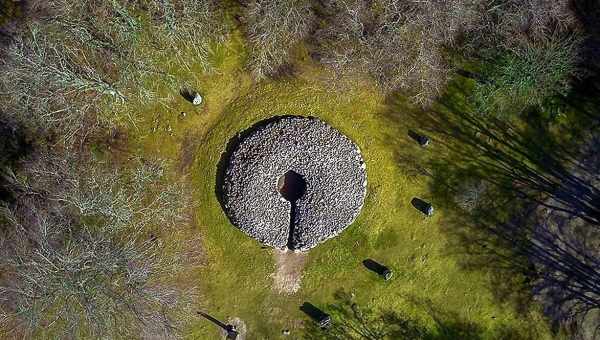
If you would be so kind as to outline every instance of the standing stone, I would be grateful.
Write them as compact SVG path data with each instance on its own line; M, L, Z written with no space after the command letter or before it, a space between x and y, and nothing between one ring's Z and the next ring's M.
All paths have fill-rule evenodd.
M433 205L429 203L416 197L411 200L411 204L418 210L424 214L429 217L433 215L434 210Z
M430 142L430 138L426 136L415 132L416 131L409 130L409 136L414 140L422 147L426 147L428 146Z
M239 334L239 333L236 328L235 325L229 324L225 326L226 335L227 333L226 338L228 340L235 340L238 338Z
M203 100L202 96L199 93L195 92L192 100L192 104L196 106L201 104Z
M189 88L185 87L180 90L180 95L186 100L196 106L202 104L203 100L202 96L196 91L193 90Z
M331 317L326 313L309 302L305 302L299 309L306 314L314 321L323 329L328 329L331 325Z
M425 147L429 145L430 141L430 139L426 136L421 135L418 139L418 142L420 146Z
M387 281L391 279L393 275L393 273L390 269L386 267L381 275L384 280Z
M371 259L367 259L363 261L363 265L368 269L374 272L381 277L386 281L390 280L392 278L393 274L393 273L390 268Z

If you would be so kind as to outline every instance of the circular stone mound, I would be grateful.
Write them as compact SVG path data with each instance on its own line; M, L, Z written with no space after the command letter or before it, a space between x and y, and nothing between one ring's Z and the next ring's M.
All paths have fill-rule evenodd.
M365 165L358 147L343 134L317 118L284 116L274 118L259 124L242 134L230 154L221 182L222 188L221 197L223 208L233 224L247 234L262 243L280 249L308 250L322 242L337 235L353 222L362 208L366 192L366 176Z

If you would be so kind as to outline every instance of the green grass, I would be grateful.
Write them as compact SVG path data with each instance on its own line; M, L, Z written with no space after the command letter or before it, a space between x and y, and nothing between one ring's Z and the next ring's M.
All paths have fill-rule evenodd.
M206 263L193 274L201 290L199 308L222 320L238 316L248 325L248 339L278 339L285 328L291 329L294 338L298 338L303 324L307 319L298 308L305 300L322 307L335 302L334 294L341 290L354 293L356 302L369 308L398 311L418 321L441 338L453 338L447 333L441 333L434 318L472 329L477 329L481 338L496 339L508 329L517 338L550 339L547 323L534 307L519 313L510 302L499 301L490 285L493 272L465 270L458 264L462 259L448 248L448 235L443 232L445 211L437 211L433 218L425 218L410 205L411 198L415 196L437 203L430 192L426 177L411 175L406 165L398 161L398 155L435 151L435 145L425 151L417 147L407 136L410 119L389 119L388 111L395 110L397 117L410 110L401 98L392 105L369 82L358 79L345 85L342 90L334 90L324 72L303 60L295 77L255 83L242 68L244 60L243 40L237 33L229 43L215 49L211 58L217 70L211 74L201 74L199 68L192 73L170 70L205 94L206 105L198 111L176 94L169 94L166 86L162 91L163 104L155 103L140 107L141 121L129 131L130 150L146 157L159 157L173 161L175 174L185 178L195 192L197 233L202 237ZM315 115L345 133L360 147L367 166L368 192L364 208L355 223L339 236L310 251L300 291L292 296L279 295L272 289L274 266L273 253L234 228L224 214L215 194L217 164L230 138L259 121L274 115ZM394 278L386 283L363 268L361 261L367 258L378 260L394 269ZM214 339L219 335L216 327L201 318L192 328L190 339ZM158 115L161 127L155 132L151 132ZM186 119L177 118L180 111L187 111Z

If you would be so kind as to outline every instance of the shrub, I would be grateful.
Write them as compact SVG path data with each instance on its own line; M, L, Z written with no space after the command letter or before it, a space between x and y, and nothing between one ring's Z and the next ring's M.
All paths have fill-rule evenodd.
M482 180L479 180L474 178L466 180L460 184L455 195L454 196L454 200L460 208L470 212L477 208L481 203L484 198L488 184Z
M291 51L296 45L307 37L314 25L315 17L309 0L278 1L256 0L246 5L244 13L250 52L248 64L256 79L260 79L277 74L283 65L289 62L289 56Z
M466 35L465 51L468 56L478 58L482 65L481 74L477 77L478 83L475 89L474 98L479 111L505 117L522 111L531 106L540 105L550 97L563 94L569 90L572 79L577 77L581 38L579 24L567 0L554 1L548 0L528 0L524 1L506 0L482 11L482 19L480 25L474 26Z
M476 21L476 10L477 1L454 0L445 2L431 1L410 2L394 0L378 0L370 2L354 0L326 0L326 10L329 16L327 26L316 32L322 62L330 66L340 74L353 70L367 74L374 78L385 92L401 90L410 94L413 102L424 105L428 104L438 95L445 85L451 68L446 57L445 48L452 46L457 42L457 38Z
M530 106L542 105L548 97L558 94L566 95L571 86L572 80L577 74L578 53L579 41L572 37L563 38L551 37L546 40L533 42L508 50L500 51L494 61L490 60L483 73L484 81L477 84L475 88L475 99L480 112L504 116L514 113L518 113Z
M126 1L106 0L75 2L63 0L53 0L45 3L40 20L31 21L20 36L5 51L6 58L0 64L3 74L0 80L0 100L8 112L20 117L18 119L43 132L61 130L60 136L68 145L78 133L103 125L121 125L137 121L137 112L131 109L131 102L143 105L157 98L157 91L150 80L158 79L176 93L180 86L169 64L190 69L198 64L205 70L209 70L209 44L214 41L221 41L227 32L227 25L223 14L213 0L152 0L143 5Z
M66 338L138 338L147 335L173 338L181 334L181 328L193 314L190 310L194 295L193 287L184 288L172 282L181 272L178 246L169 241L170 237L184 221L184 211L189 201L181 187L166 185L163 181L163 168L160 164L142 163L132 172L119 173L88 168L75 172L70 159L46 157L29 164L28 179L21 176L15 178L16 201L12 206L3 208L4 221L8 224L0 236L0 269L3 273L0 283L0 309L4 314L0 324L15 335Z

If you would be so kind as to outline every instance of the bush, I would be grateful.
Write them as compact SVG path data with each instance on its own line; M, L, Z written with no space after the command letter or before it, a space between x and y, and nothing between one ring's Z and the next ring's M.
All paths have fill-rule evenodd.
M478 108L482 113L506 116L521 112L531 106L539 106L552 96L564 94L569 90L573 79L579 75L578 67L581 41L579 24L567 0L554 1L550 0L528 0L524 1L506 0L481 12L482 16L481 24L473 27L466 35L465 51L468 56L478 58L483 67L475 89L474 98Z
M181 334L181 328L193 314L190 310L194 295L193 287L183 288L172 281L181 273L180 247L170 242L176 227L184 223L184 213L189 201L181 186L169 186L164 183L163 167L159 164L142 163L132 172L119 173L88 168L83 171L74 171L71 159L57 156L42 158L28 165L28 179L22 176L15 177L13 182L16 201L12 206L3 208L4 221L8 224L0 236L0 269L3 273L0 283L0 309L4 314L0 324L13 335L29 337L37 336L63 338L137 338L147 335L174 338Z
M30 22L24 31L5 51L6 57L0 64L3 74L0 80L0 102L21 121L44 133L54 130L61 130L60 137L69 145L76 135L100 126L121 125L137 121L137 112L131 109L157 99L157 90L151 80L159 79L174 92L178 92L180 86L169 65L192 69L193 65L200 65L205 71L210 68L208 60L210 42L222 40L227 32L227 26L223 14L213 0L152 0L143 5L126 1L106 0L75 2L63 0L53 0L46 3L40 19Z
M466 180L460 184L455 195L454 196L454 200L459 207L469 212L471 212L475 209L481 204L487 189L488 184L482 180L476 179L475 178Z
M572 80L578 73L577 65L578 61L579 39L571 37L562 38L556 37L551 37L546 40L533 42L508 50L500 51L494 61L490 60L483 72L484 81L477 84L475 88L475 99L480 112L502 116L506 116L513 113L518 113L531 106L540 106L550 97L554 95L566 95L571 86Z
M315 16L309 0L276 1L262 0L251 1L245 8L244 14L250 51L248 66L256 78L260 79L277 74L282 67L289 62L289 54L296 45L307 37L315 23Z
M377 0L370 2L354 0L325 0L328 15L327 26L317 32L317 38L322 62L330 66L339 73L346 73L350 70L362 72L374 78L385 92L401 90L410 94L413 102L426 105L439 95L446 83L451 68L446 57L445 49L455 44L459 36L477 20L477 1L454 0L445 2L435 1L410 2L394 0Z

